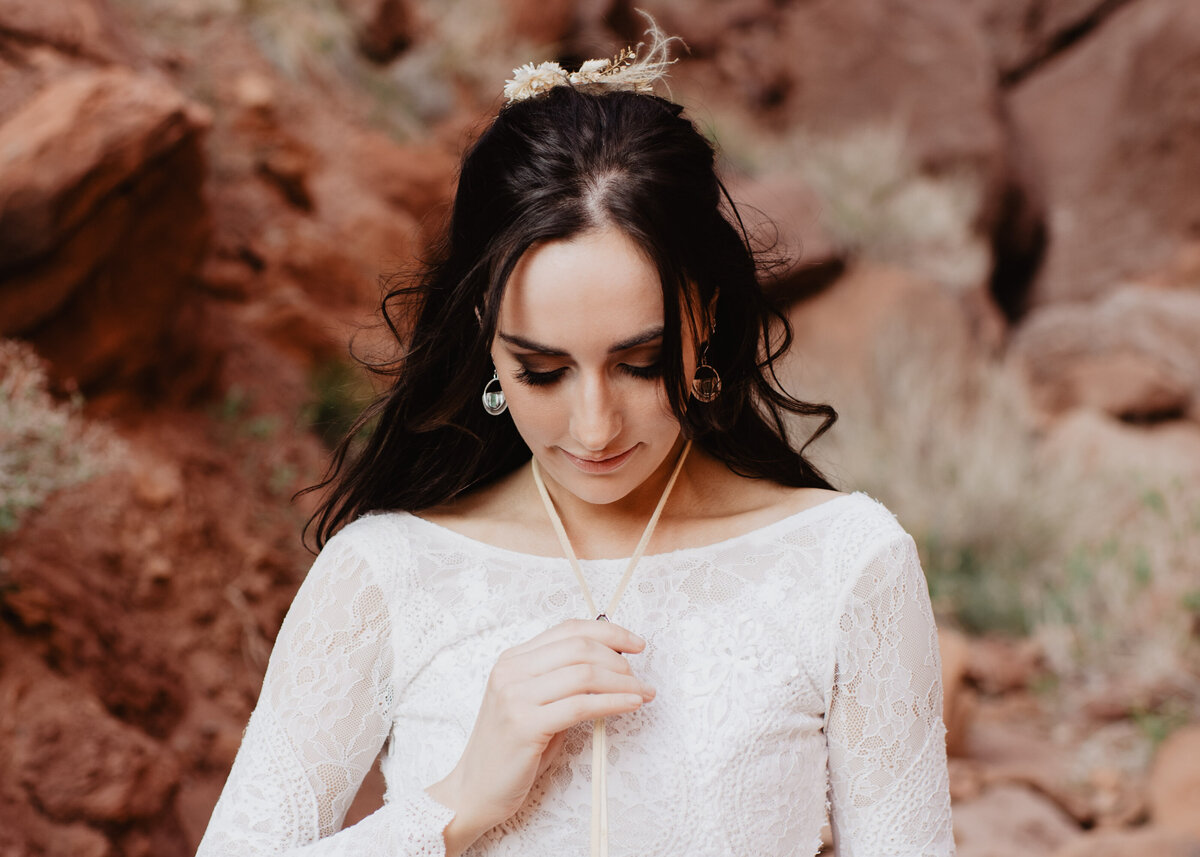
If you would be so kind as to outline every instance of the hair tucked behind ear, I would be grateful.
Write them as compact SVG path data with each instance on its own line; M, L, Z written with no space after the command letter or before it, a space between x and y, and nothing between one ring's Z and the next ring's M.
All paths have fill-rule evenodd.
M318 546L357 515L378 510L419 510L443 503L511 472L530 457L509 416L491 418L481 409L480 392L492 373L489 351L504 290L518 259L535 243L564 239L598 227L616 227L632 238L653 262L662 282L664 312L664 381L670 404L686 435L738 473L791 486L831 487L803 453L837 419L832 407L799 401L782 390L773 367L793 339L788 321L764 297L743 223L714 170L714 150L675 104L652 95L629 92L584 92L565 85L505 107L464 158L448 229L419 277L388 292L383 302L383 316L402 351L394 363L368 367L391 379L391 387L364 412L349 436L336 449L326 479L309 490L330 489L313 518ZM706 359L722 376L722 394L710 404L688 399L691 378L684 377L682 337L689 316L711 331ZM788 415L819 417L819 426L799 448L788 439ZM350 437L372 423L374 427L360 451L352 457Z

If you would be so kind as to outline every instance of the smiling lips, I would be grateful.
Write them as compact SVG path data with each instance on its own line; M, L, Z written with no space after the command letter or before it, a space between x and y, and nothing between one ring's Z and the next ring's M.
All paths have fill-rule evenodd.
M578 457L562 449L563 454L576 468L585 473L592 474L602 474L611 472L622 466L631 456L638 446L636 445L617 455L600 459L586 459Z

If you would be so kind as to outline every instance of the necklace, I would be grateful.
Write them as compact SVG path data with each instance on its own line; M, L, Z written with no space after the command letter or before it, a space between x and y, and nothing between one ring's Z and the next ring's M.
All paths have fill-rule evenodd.
M691 447L689 439L684 445L665 487L606 609L598 611L576 555L542 477L537 458L533 457L531 467L536 486L563 550L577 579L589 609L597 620L608 621L610 615L615 609L637 565L645 551ZM605 722L603 718L593 720L592 766L591 857L608 857L608 831L606 765L607 747Z

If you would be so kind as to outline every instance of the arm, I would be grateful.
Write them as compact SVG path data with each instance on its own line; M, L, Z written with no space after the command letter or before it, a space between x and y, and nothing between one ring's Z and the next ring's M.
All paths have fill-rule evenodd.
M838 857L945 857L954 853L945 748L939 651L927 588L913 540L901 532L870 553L844 595L835 620L836 660L825 727L828 748L833 831Z
M359 823L339 832L347 809L390 731L392 695L391 621L389 607L393 594L344 538L334 538L318 558L296 596L276 640L262 690L228 779L196 857L258 857L262 855L292 855L296 857L421 857L444 854L443 830L454 814L417 787L400 793L389 789L389 803Z

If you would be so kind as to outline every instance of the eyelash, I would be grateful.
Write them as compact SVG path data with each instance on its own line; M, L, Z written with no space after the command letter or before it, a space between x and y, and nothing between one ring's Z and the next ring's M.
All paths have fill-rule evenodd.
M515 376L519 383L534 387L548 386L558 381L566 371L566 367L561 368L547 372L536 372L522 366ZM654 379L660 377L662 373L662 366L660 361L644 366L638 366L627 364L620 364L620 368L627 374L637 379Z

